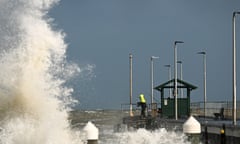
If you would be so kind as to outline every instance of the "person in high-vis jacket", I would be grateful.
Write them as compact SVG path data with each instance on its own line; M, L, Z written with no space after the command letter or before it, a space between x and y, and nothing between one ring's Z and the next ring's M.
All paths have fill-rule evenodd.
M146 101L144 95L145 94L140 94L139 97L140 102L137 104L141 106L141 116L143 117L147 116L145 114L146 106L147 108Z

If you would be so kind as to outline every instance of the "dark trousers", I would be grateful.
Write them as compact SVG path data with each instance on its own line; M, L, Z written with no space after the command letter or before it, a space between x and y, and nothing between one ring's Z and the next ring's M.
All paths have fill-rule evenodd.
M145 117L146 116L145 113L146 107L146 103L140 103L141 107L141 116Z

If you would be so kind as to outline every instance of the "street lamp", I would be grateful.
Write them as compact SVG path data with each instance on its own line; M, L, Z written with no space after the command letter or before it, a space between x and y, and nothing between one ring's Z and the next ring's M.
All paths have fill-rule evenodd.
M177 121L178 117L178 110L177 105L178 107L177 102L177 44L180 43L185 43L182 41L175 41L174 44L174 63L175 75L174 80L175 78L174 86L175 88L174 89L175 103L175 118Z
M153 62L154 59L158 59L160 57L151 56L150 61L151 59L151 106L153 103L153 71L154 67Z
M204 74L204 78L203 76L204 82L204 119L206 115L206 103L207 99L206 94L206 52L199 52L196 54L200 54L203 55L203 67L204 71L203 69Z
M130 98L130 110L129 115L132 116L133 116L132 109L132 61L133 57L132 54L129 54L129 59L130 73L130 78L129 76L130 82L130 94L129 92Z
M233 125L236 125L236 48L235 37L236 39L235 30L235 19L237 14L240 14L240 11L235 11L234 13L233 11L232 26L233 42L233 104L232 113Z
M169 82L171 79L171 65L166 65L164 66L168 68L168 72ZM171 96L171 88L169 88L169 99Z
M177 61L178 64L180 64L180 80L183 80L182 65L182 61ZM181 98L183 98L183 89L181 89Z

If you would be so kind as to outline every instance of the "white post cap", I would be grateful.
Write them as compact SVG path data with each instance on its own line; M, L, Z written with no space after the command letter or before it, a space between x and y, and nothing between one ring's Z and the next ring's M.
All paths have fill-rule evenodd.
M99 131L97 127L91 122L88 122L86 126L84 127L84 131L88 132L87 133L87 139L90 140L98 140Z
M201 133L201 124L192 116L190 116L187 121L183 124L183 131L184 133L193 134L197 134Z

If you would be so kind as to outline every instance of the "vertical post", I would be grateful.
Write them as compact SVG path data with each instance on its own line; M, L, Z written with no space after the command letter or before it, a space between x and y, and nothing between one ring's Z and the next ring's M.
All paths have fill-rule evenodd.
M164 66L168 68L168 76L169 78L168 79L170 82L171 78L171 65L166 65ZM169 88L169 99L171 96L171 90L173 89Z
M183 72L182 63L181 61L180 70L180 74L181 72L180 79L183 80ZM181 88L181 98L183 98L183 88Z
M160 114L161 112L160 117L163 117L165 114L164 101L164 89L162 89L164 88L160 89L161 95L161 111Z
M205 144L208 144L208 131L206 123L204 129L205 129L204 132L204 138Z
M190 116L190 93L191 89L189 88L187 88L187 106L188 104L187 109L188 116Z
M233 42L233 102L232 113L233 125L236 125L236 46L235 37L236 39L235 32L235 20L236 14L240 14L240 12L233 12L232 25Z
M174 64L175 74L174 81L175 79L174 85L174 89L175 103L175 120L178 120L178 111L177 96L177 45L176 47L177 43L184 43L181 41L175 41L174 44Z
M178 112L177 109L178 111L177 106L178 106L177 103L177 63L176 65L177 59L177 52L176 43L175 41L174 50L174 71L175 69L174 74L174 91L175 105L175 120L179 119L178 118Z
M171 66L169 64L169 82L172 78L171 77L172 74L171 73ZM169 90L169 97L171 97L172 91L171 87ZM170 83L170 85L171 85L171 84Z
M153 83L154 80L153 76L154 78L154 68L153 59L156 59L160 57L151 56L151 60L150 58L151 62L151 107L152 109L153 99L153 84L154 82Z
M99 132L98 128L91 122L89 121L84 128L85 133L86 131L87 137L87 142L88 140L87 144L98 144Z
M132 54L129 54L129 58L130 72L130 108L129 115L132 116L133 116L132 107L132 58L133 58Z
M188 140L192 143L190 144L198 144L200 143L201 131L201 126L200 122L199 122L192 116L191 116L184 122L183 127L183 133L184 133L188 136Z
M151 107L152 109L153 99L153 55L151 58Z
M206 71L206 53L203 55L204 59L204 119L206 116L206 104L207 100L206 91L206 74L207 76Z
M183 80L183 76L182 67L182 61L178 61L176 62L180 64L180 80ZM181 96L179 97L183 98L183 89L181 87Z
M202 54L203 56L203 71L204 75L203 73L204 77L203 75L204 85L204 119L206 116L206 103L207 99L206 94L206 52L199 52L196 54Z
M223 123L222 128L220 131L221 143L222 144L226 144L226 138L225 131L226 127L225 129L225 123L224 125Z

